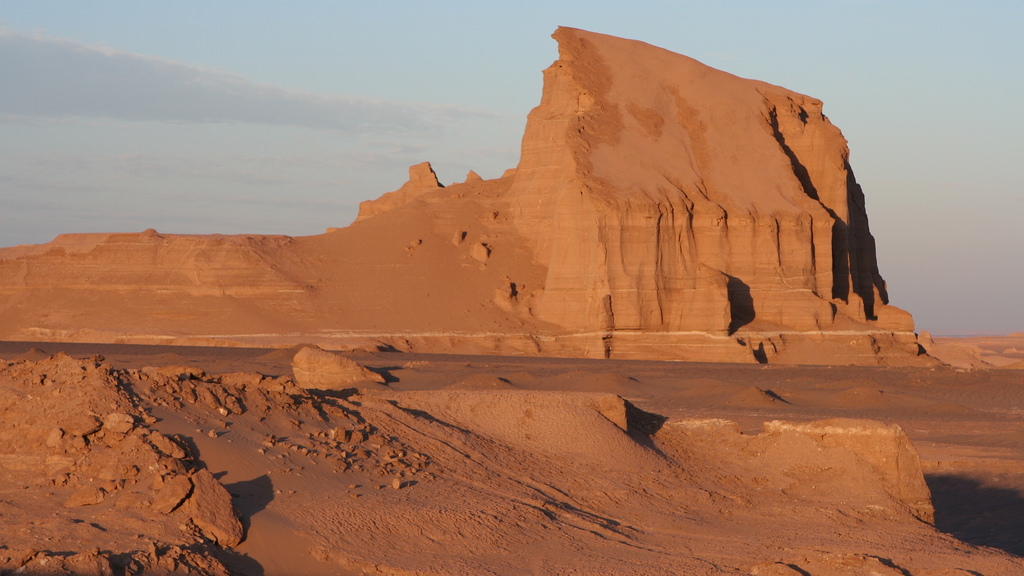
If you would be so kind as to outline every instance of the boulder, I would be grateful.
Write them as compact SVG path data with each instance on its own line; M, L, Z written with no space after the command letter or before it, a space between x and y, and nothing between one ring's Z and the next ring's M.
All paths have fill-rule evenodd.
M63 429L68 433L78 436L87 436L100 430L103 424L101 420L94 415L82 413L77 413L69 416L64 422Z
M296 382L302 388L322 389L326 390L346 388L358 383L370 383L383 384L387 381L383 376L364 367L353 360L339 354L324 350L316 346L306 346L299 350L294 357L291 363Z
M134 417L128 414L122 413L108 413L103 419L103 431L119 434L126 434L134 428L135 424Z
M201 469L190 476L193 490L186 504L193 522L205 536L225 547L234 547L242 541L243 529L235 511L230 494L207 469Z
M185 475L170 475L162 480L161 486L157 489L154 497L151 503L151 507L156 511L162 514L168 514L178 508L181 504L191 493L193 489L192 481Z
M106 493L102 488L90 486L79 489L74 492L64 503L64 508L75 508L100 504L105 500Z
M798 423L775 421L764 423L765 432L772 434L794 432L808 436L824 446L844 448L851 451L874 468L888 492L906 505L912 513L920 519L930 523L934 521L934 510L929 489L924 477L919 455L900 425L887 425L878 421L854 419L831 419L804 423Z

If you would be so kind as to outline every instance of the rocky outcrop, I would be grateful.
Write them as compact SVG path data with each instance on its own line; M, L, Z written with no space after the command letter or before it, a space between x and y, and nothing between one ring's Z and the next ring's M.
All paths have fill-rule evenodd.
M24 547L25 553L0 555L0 572L35 574L121 574L131 565L134 572L227 574L215 555L220 547L237 547L244 533L229 493L183 444L190 444L185 438L171 438L152 428L157 419L140 406L139 398L120 380L121 376L99 358L84 361L60 354L34 362L0 362L0 433L0 499L11 503L4 507L6 553ZM83 523L103 532L103 552L76 526ZM69 515L56 511L57 506L68 511Z
M839 447L849 450L872 467L887 491L905 505L917 518L930 523L934 522L934 509L931 499L931 493L925 480L918 453L903 430L899 425L886 425L878 421L850 419L832 419L799 424L790 422L772 421L765 424L765 431L770 434L783 435L793 433L805 435L826 447Z
M470 170L464 182L443 187L429 163L413 165L402 188L362 204L353 225L309 237L136 234L66 235L47 245L0 249L0 338L31 341L61 340L183 344L320 345L425 351L750 362L896 364L921 361L912 316L891 305L878 267L863 194L852 173L846 140L824 115L819 100L762 82L739 78L645 43L559 27L559 59L545 71L541 104L529 114L518 167L488 181Z
M863 195L852 174L845 139L823 114L821 101L765 83L742 79L647 44L561 27L555 34L561 58L545 71L542 103L530 113L514 183L509 193L514 221L547 271L545 289L535 309L536 316L572 331L700 332L727 336L741 330L815 332L860 325L865 329L911 332L914 323L907 313L887 305L886 285L878 273L873 239L868 229Z
M195 472L191 478L193 489L191 497L187 501L192 520L205 536L223 546L228 547L237 546L242 540L243 530L233 505L231 496L208 470L202 469Z
M339 389L349 387L355 384L385 384L385 378L379 374L368 369L349 358L320 348L316 346L305 346L296 353L292 362L292 367L296 382L300 387L327 390Z
M758 469L762 475L755 481L761 489L780 488L794 498L812 501L828 494L836 495L850 508L901 511L927 523L933 523L935 512L918 453L901 427L873 420L851 419L835 419L806 422L773 421L764 423L764 433L755 435L744 434L735 422L718 419L686 419L668 421L654 437L659 448L670 456L684 454L689 458L702 453L712 461L717 457L722 477L731 473L744 475ZM722 458L726 453L746 462L732 469L738 462L727 462Z
M379 199L365 201L360 203L357 221L381 214L405 204L418 195L445 187L438 181L437 176L429 162L424 162L409 167L409 180L398 190L382 195ZM476 175L471 170L470 175ZM467 180L473 177L468 175Z

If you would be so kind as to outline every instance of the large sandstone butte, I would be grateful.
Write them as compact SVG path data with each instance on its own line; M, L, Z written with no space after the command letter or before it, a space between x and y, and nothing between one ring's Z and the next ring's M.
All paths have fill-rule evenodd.
M738 361L890 363L917 362L918 347L911 315L888 304L860 188L853 177L845 139L823 114L821 101L768 84L740 78L644 43L567 28L558 28L559 59L545 71L542 102L529 114L519 166L498 179L482 180L472 171L464 183L442 186L428 163L411 167L407 185L361 207L355 224L314 237L178 236L157 233L63 236L48 244L0 250L0 334L1 338L190 343L319 343L327 346L376 344L423 351L485 352Z

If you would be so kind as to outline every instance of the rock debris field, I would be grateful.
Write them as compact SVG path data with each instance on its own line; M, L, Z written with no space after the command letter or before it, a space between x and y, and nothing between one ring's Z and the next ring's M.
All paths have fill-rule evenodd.
M1024 571L1024 418L1024 382L1019 370L958 371L950 368L804 367L428 355L359 351L342 354L315 348L271 349L195 348L69 344L51 355L36 344L1 343L0 512L3 522L0 568L4 574L752 574L1010 575ZM332 381L296 378L311 365L334 366Z

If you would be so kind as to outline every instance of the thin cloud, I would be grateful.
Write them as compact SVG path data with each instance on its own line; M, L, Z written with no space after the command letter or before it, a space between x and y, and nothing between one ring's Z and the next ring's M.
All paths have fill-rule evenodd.
M37 35L25 35L0 24L0 70L4 71L0 89L0 120L96 117L135 121L153 121L191 123L245 123L293 126L361 133L380 132L427 133L461 118L491 116L487 112L450 106L435 106L370 100L344 96L326 96L255 83L236 75L146 56Z

